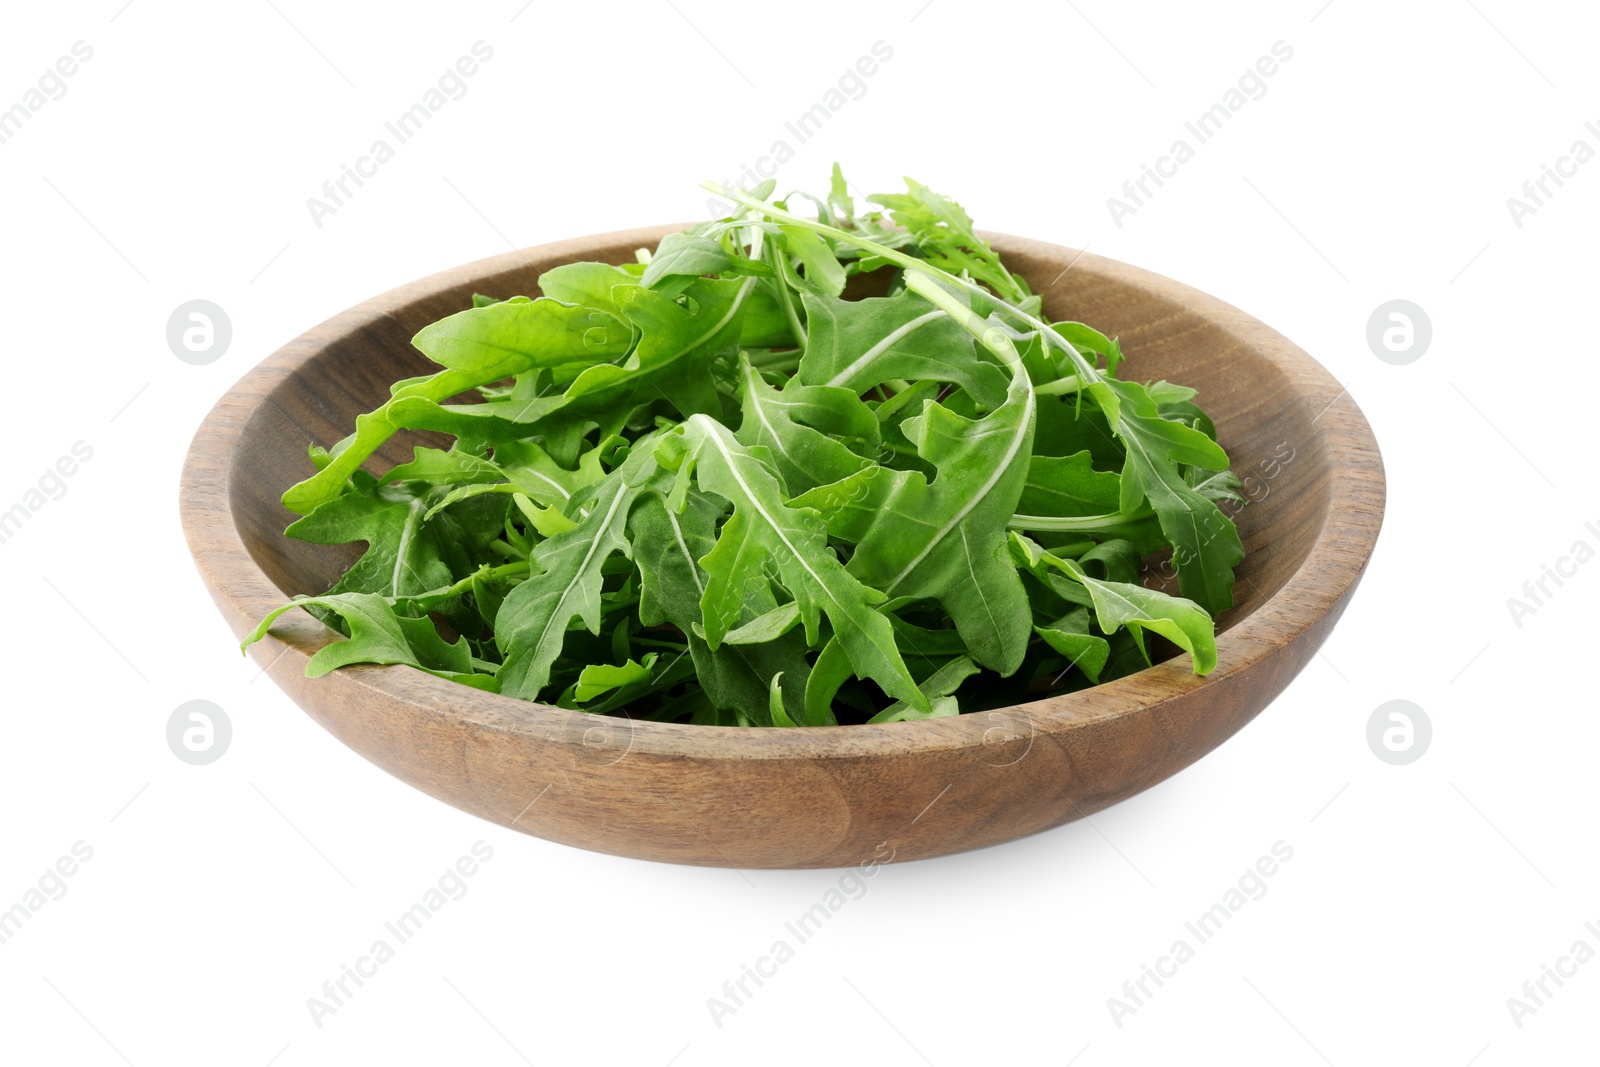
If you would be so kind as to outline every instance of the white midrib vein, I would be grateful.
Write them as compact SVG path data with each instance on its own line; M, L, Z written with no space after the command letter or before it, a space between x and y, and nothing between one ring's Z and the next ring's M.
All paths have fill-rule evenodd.
M573 578L558 599L554 610L546 618L545 625L541 628L535 647L541 646L559 616L561 630L564 634L570 614L565 613L563 609L572 591L582 579L590 563L605 537L604 533L611 523L630 487L625 482L615 495L601 524L599 533L591 542L585 555Z
M973 562L969 542L964 527L961 531L962 544L968 572L973 580L973 585L976 590L994 631L998 634L1000 630L1000 626L977 574Z
M738 312L757 279L753 274L740 287L726 313L707 331L650 369L655 370L675 362L696 349L723 329ZM607 364L597 364L594 366L618 366L620 360L627 358L626 353ZM605 382L600 388L589 391L597 392L616 384L618 379Z
M1001 462L997 464L982 488L968 499L965 505L950 518L892 581L884 591L891 596L896 588L941 544L988 495L1009 470L1029 433L1034 415L1034 399L1031 386L1027 388L1025 412ZM1019 367L1013 373L1023 373Z
M875 344L843 370L836 374L826 384L830 386L842 386L854 374L908 334L923 325L945 314L942 310L936 308L911 320L892 331Z
M688 564L691 576L702 599L705 593L705 587L700 577L698 565L687 546L676 514L669 506L665 511L671 525L677 545Z
M707 331L664 362L673 362L695 349L722 330L732 319L739 310L756 280L756 276L752 275L741 286L724 316Z
M396 596L400 595L402 571L407 569L406 556L421 512L426 501L424 497L416 497L410 503L397 548L396 560L391 579L391 586Z
M530 468L523 468L530 474L542 481L547 483L559 493L564 499L571 500L571 493L549 476Z
M782 439L768 418L760 397L756 392L754 377L755 373L752 369L748 374L745 382L748 395L758 419L763 427L771 438L775 447L787 458L794 462L793 457L784 444Z
M791 542L772 516L764 508L738 470L733 457L721 440L716 429L705 430L705 436L720 453L732 477L745 497L767 525L776 535L788 551L831 601L837 602L822 579L812 568L810 564ZM702 415L695 418L711 422Z
M1122 622L1149 623L1164 621L1150 614L1145 609L1114 589L1107 583L1092 579L1085 580L1086 576L1081 576L1079 581L1093 593L1097 592L1104 597L1108 607L1120 604L1129 615Z

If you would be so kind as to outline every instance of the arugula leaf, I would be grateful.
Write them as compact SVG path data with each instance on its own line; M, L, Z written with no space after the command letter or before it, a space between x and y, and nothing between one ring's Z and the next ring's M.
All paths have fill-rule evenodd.
M558 266L545 271L539 276L538 283L543 294L558 301L599 309L620 319L624 316L612 290L618 286L638 286L642 280L623 269L609 264L590 262L580 262Z
M804 385L843 387L858 395L893 379L949 381L966 389L984 408L998 407L1006 397L1007 377L997 366L975 359L972 336L944 312L913 292L905 291L895 296L848 301L824 298L808 292L801 294L810 331L797 376Z
M1093 469L1091 454L1086 450L1065 457L1034 455L1030 460L1026 482L1018 506L1018 513L1056 517L1077 517L1116 513L1121 501L1120 478L1117 474ZM1025 520L1019 519L1018 524L1026 528Z
M1142 497L1148 499L1173 550L1180 590L1210 613L1218 614L1232 606L1233 568L1242 560L1244 552L1234 524L1214 502L1192 489L1176 464L1192 464L1217 471L1228 467L1226 454L1202 432L1160 416L1147 389L1132 383L1108 382L1102 384L1116 395L1119 409L1118 435L1127 448L1127 460L1122 472L1121 505L1124 513L1135 509Z
M870 199L888 209L895 223L911 232L919 251L933 264L954 274L968 274L1013 301L1025 301L1031 294L1022 278L1007 271L987 242L977 235L974 223L960 204L907 177L905 194L873 194Z
M766 724L770 715L770 678L784 673L791 681L781 694L790 719L806 721L802 697L809 672L804 639L786 627L775 628L755 641L734 640L737 628L713 651L702 634L700 603L705 593L706 578L697 561L711 553L716 540L716 524L726 508L704 494L691 491L681 511L670 510L661 493L646 493L635 506L627 524L641 576L640 620L648 627L669 621L687 636L690 653L705 694L716 707L734 712L747 723ZM747 588L740 618L752 627L775 611L775 599L766 584L753 584Z
M364 484L318 507L314 512L289 526L287 535L318 545L366 541L368 549L345 573L330 593L358 592L393 597L422 593L451 583L468 563L460 548L462 530L445 515L428 522L426 516L434 499L434 490L426 484L406 483L387 486ZM446 557L455 557L455 567Z
M752 369L747 358L741 355L739 392L742 420L735 436L743 446L767 448L789 493L796 493L836 481L871 465L867 459L840 442L850 439L867 451L878 446L879 427L876 417L851 391L832 387L799 385L792 378L781 392L772 388Z
M759 644L775 640L792 630L800 621L799 606L791 601L763 613L753 620L745 623L728 633L724 638L723 645Z
M648 289L664 278L676 275L715 275L733 267L733 260L717 240L703 233L686 232L666 235L661 241L639 282Z
M837 721L831 708L839 689L857 673L849 656L837 638L830 638L823 647L812 667L806 684L804 700L805 723L809 725L834 725Z
M1075 668L1080 671L1093 683L1098 683L1110 656L1110 644L1106 639L1090 632L1088 612L1080 606L1047 626L1036 626L1035 631L1054 651L1067 658L1068 669ZM1057 680L1067 671L1062 671L1055 676Z
M902 701L898 701L869 719L871 724L901 721L911 721L954 716L959 713L958 703L952 695L965 679L978 672L980 668L969 657L957 656L938 668L919 684L919 689L929 701L931 707L925 713Z
M888 693L924 710L928 702L915 686L895 644L890 623L875 607L885 595L853 578L826 547L826 526L815 512L790 509L785 503L781 484L760 450L745 448L724 426L701 414L683 423L679 480L673 496L680 499L691 471L701 489L732 501L733 513L725 522L712 552L699 562L707 574L701 603L707 643L715 649L742 616L745 588L774 578L764 569L769 563L800 609L808 644L816 644L820 615L825 613L857 676L874 679Z
M696 279L676 299L642 287L613 289L625 316L640 332L640 340L624 363L598 363L581 372L565 390L563 408L582 413L625 405L643 388L658 390L685 416L702 412L720 415L720 404L708 373L709 364L723 349L736 344L740 334L740 315L757 279L751 277L742 281Z
M490 382L539 367L609 358L627 350L632 334L617 317L599 310L546 298L533 299L515 298L490 306L462 311L424 327L411 341L429 360L474 379L474 385Z
M495 618L495 640L505 660L499 673L501 692L533 701L548 682L551 665L562 650L569 624L577 617L593 633L600 633L603 566L613 552L630 553L631 545L623 533L629 509L656 469L651 448L634 451L625 463L601 481L588 513L571 529L540 542L529 561L540 569L508 594Z
M356 431L316 474L285 491L282 502L287 509L303 515L341 494L349 477L400 427L389 417L391 404L413 397L438 404L471 388L540 367L609 358L626 353L633 335L626 323L602 311L542 298L535 300L512 300L463 311L427 326L413 338L413 345L445 370L400 389L377 411L356 417Z
M802 281L806 290L830 297L839 297L845 285L845 272L826 242L807 228L791 227L779 227L789 251L793 252L801 262L806 272Z
M658 654L647 654L640 662L630 659L620 666L608 664L590 664L583 668L573 690L573 698L580 703L587 703L604 694L628 686L635 686L652 678Z
M1038 576L1053 568L1084 588L1095 611L1098 625L1108 635L1126 626L1149 662L1142 635L1145 630L1156 632L1191 654L1195 674L1204 675L1214 669L1217 661L1214 622L1201 606L1189 600L1126 582L1104 581L1091 577L1077 561L1056 556L1024 537L1013 533L1011 542L1012 556Z
M264 637L279 616L296 608L322 608L339 616L349 629L349 639L330 643L311 657L305 674L316 678L340 667L355 664L409 665L447 679L495 692L497 679L491 674L476 674L465 638L450 645L440 637L431 620L397 616L389 599L371 593L343 593L297 598L269 613L241 643L241 651Z
M769 688L769 716L773 725L786 728L793 728L799 725L789 715L786 707L785 698L781 685L783 675L780 671L772 676Z
M1142 632L1149 630L1162 635L1191 655L1195 674L1205 675L1215 668L1217 660L1212 619L1197 603L1133 584L1100 581L1080 572L1077 579L1090 591L1099 626L1109 634L1126 625L1144 651Z
M968 420L936 402L926 401L920 415L906 421L906 430L921 457L938 472L931 483L915 472L902 474L882 499L878 517L861 541L850 563L850 572L893 598L935 598L952 619L977 662L1007 676L1021 665L1031 633L1024 591L1009 557L1007 527L1027 477L1035 414L1032 387L1010 342L984 334L1000 350L1013 371L1005 402L983 419ZM942 310L973 331L981 329L974 313L940 291L930 297L947 305Z

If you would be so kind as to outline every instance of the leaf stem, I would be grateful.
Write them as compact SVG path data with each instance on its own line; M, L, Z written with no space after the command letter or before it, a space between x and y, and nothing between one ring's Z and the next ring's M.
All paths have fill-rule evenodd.
M1019 514L1014 514L1007 524L1010 529L1048 532L1080 532L1095 531L1145 520L1156 515L1152 507L1145 506L1132 511L1086 516L1062 517Z
M1075 375L1065 377L1040 385L1035 385L1035 394L1042 396L1049 396L1064 395L1079 392L1084 386L1083 380Z
M530 574L531 566L526 560L495 566L484 565L473 573L449 586L411 596L393 598L398 602L402 602L414 607L428 610L454 597L469 592L475 579L490 580L521 576Z

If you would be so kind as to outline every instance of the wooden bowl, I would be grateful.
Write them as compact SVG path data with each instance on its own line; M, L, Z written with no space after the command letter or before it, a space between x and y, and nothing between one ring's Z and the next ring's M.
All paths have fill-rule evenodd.
M397 777L463 810L543 838L603 852L679 863L744 867L831 867L935 856L995 844L1060 825L1138 793L1192 763L1240 729L1289 683L1324 641L1358 583L1380 528L1386 491L1380 455L1368 423L1338 382L1294 344L1242 311L1179 283L1121 263L1030 240L992 234L994 246L1042 295L1050 318L1083 320L1122 340L1129 377L1196 386L1253 501L1237 518L1247 555L1238 572L1237 606L1219 620L1217 669L1198 679L1183 656L1101 686L1005 709L931 721L800 729L717 728L595 716L483 693L404 667L354 667L312 681L303 675L307 659L334 636L305 612L287 614L251 652L289 696L346 745ZM280 493L311 472L307 444L330 445L387 396L389 383L430 369L408 341L422 326L468 305L472 293L535 295L540 272L577 259L623 262L679 227L657 227L570 240L486 259L403 286L336 316L293 341L244 376L213 408L196 434L182 474L181 511L187 539L205 583L233 630L241 636L290 594L323 592L360 550L288 540ZM401 435L374 458L375 472L405 460L421 437Z

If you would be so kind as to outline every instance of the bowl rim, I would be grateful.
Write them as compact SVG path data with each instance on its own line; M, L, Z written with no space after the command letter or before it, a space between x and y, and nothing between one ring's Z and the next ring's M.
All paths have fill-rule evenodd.
M1073 267L1177 305L1224 331L1235 343L1264 353L1293 386L1292 401L1310 411L1328 467L1329 504L1308 555L1277 591L1217 636L1218 666L1206 677L1193 676L1183 655L1102 685L997 709L925 721L794 728L708 726L600 716L485 692L399 665L344 667L309 684L344 688L353 700L405 705L418 714L444 715L489 732L531 735L548 742L580 745L600 719L606 731L623 734L628 754L739 760L861 758L982 746L991 730L1020 712L1032 734L1051 734L1093 726L1244 675L1333 615L1359 582L1381 529L1386 491L1381 455L1371 427L1345 387L1293 342L1232 305L1172 279L1118 261L1042 241L984 231L1001 255L1068 256ZM253 366L218 399L195 432L180 478L179 509L184 532L202 579L237 635L287 598L252 558L234 519L229 483L245 426L273 389L329 346L426 298L545 260L569 262L593 256L597 249L630 244L653 247L665 235L688 227L680 223L615 231L533 246L469 262L391 289L328 318ZM302 677L307 659L328 640L328 630L304 613L288 613L249 652L268 674L291 670Z

